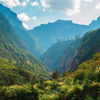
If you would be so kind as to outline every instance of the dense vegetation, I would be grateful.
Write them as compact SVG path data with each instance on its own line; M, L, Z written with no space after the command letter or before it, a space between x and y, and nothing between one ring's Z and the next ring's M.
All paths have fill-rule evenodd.
M0 92L0 96L1 100L5 99L9 100L13 99L11 100L32 100L34 98L41 100L100 100L100 53L96 53L91 60L84 62L78 66L77 70L76 71L71 73L67 72L65 72L60 76L56 78L46 81L37 81L37 79L36 79L25 85L23 85L19 86L19 85L8 86L4 87L6 86L1 87ZM58 75L56 71L54 75ZM14 76L16 74L15 72ZM14 68L13 65L12 67Z

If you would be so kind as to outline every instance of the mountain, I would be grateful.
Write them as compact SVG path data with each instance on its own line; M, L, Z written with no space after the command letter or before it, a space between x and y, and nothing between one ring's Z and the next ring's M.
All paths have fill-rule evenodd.
M6 17L4 18L8 18L7 19L12 26L17 27L21 29L25 29L24 30L26 29L22 26L22 22L17 18L17 14L13 12L8 8L4 6L1 4L0 5L0 12L2 12L2 14Z
M57 20L56 22L45 24L41 24L41 25L36 27L33 29L29 31L29 33L37 38L40 45L47 50L53 43L57 42L58 39L64 40L68 39L72 39L76 36L80 36L84 35L84 33L88 32L88 31L100 28L100 24L99 26L100 21L100 17L98 17L97 20L93 20L89 25L82 25L74 23L70 20Z
M99 29L92 31L88 32L83 40L83 41L80 47L76 56L72 62L71 67L71 69L69 70L74 71L76 69L79 64L87 60L91 59L93 54L98 53L100 52L100 29Z
M96 19L98 20L93 20L89 25L89 29L94 30L100 28L100 16Z
M64 51L61 58L60 63L60 68L62 68L64 70L69 70L71 66L71 64L75 56L77 55L78 51L79 48L82 42L82 38L78 38L74 40Z
M28 51L29 52L39 58L40 56L44 51L44 49L40 46L35 38L28 33L26 29L22 26L22 22L17 18L17 14L11 11L9 8L5 7L1 4L0 5L0 10L1 12L6 18L13 27L15 32L16 32L16 33L24 43L25 44Z
M54 69L55 70L60 68L60 63L61 57L65 49L71 44L73 40L62 41L60 40L54 44L41 56L41 60L51 69Z
M39 58L41 54L42 55L44 53L44 49L39 45L36 38L32 36L24 30L23 30L19 28L14 27L14 29L17 35L22 39L26 46L28 50L28 52L29 52Z
M0 57L1 57L8 60L10 59L12 62L14 64L18 66L20 66L27 70L31 71L33 73L38 75L42 77L46 77L44 76L48 77L49 73L47 72L48 68L44 63L39 60L31 54L27 52L27 49L22 40L18 37L13 28L7 20L2 14L1 12L0 15Z
M70 21L66 20L59 20L53 23L43 24L39 26L34 28L34 29L29 31L31 35L35 36L38 40L39 43L43 48L48 49L53 43L57 42L58 39L64 40L68 39L72 39L76 36L78 35L82 35L87 31L89 30L88 27L89 26L76 24L69 20Z

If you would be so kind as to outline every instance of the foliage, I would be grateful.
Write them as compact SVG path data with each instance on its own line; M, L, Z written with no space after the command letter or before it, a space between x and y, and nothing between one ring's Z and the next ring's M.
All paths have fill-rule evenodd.
M8 100L12 99L13 100L29 100L33 99L33 97L37 98L36 100L70 100L99 100L100 96L100 58L99 54L95 54L91 60L84 62L81 64L79 66L76 71L70 73L68 72L64 72L64 77L63 75L60 77L59 78L45 81L46 80L39 80L34 76L32 76L31 81L31 83L27 83L27 85L17 86L19 85L14 85L7 87L1 87L0 92L0 98L6 98ZM11 67L15 68L14 66ZM0 99L2 100L4 99ZM5 63L6 65L6 62Z
M35 90L33 91L32 92L28 85L21 86L15 85L14 86L6 87L2 87L0 90L0 98L2 98L4 100L38 100L38 95L36 91Z

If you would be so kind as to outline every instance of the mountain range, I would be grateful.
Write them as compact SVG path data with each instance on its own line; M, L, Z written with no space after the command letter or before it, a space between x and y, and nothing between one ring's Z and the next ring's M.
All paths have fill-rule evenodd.
M30 34L36 37L39 43L43 48L47 50L53 43L55 43L60 39L62 40L73 39L78 36L82 36L87 32L91 30L92 30L96 29L100 27L99 22L100 24L100 17L98 17L98 19L93 21L88 25L82 25L74 23L70 20L57 20L56 22L45 24L41 24L41 25L36 27L28 32L30 33Z

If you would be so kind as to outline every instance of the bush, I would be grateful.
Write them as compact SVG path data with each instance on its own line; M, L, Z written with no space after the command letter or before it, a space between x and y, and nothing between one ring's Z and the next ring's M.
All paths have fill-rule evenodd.
M31 91L30 87L28 85L26 86L27 85L23 86L13 85L15 86L6 87L2 88L0 93L0 97L2 97L2 100L5 100L3 99L8 100L38 100L38 95L36 91L34 90L35 91ZM0 98L0 100L1 100L1 99Z

